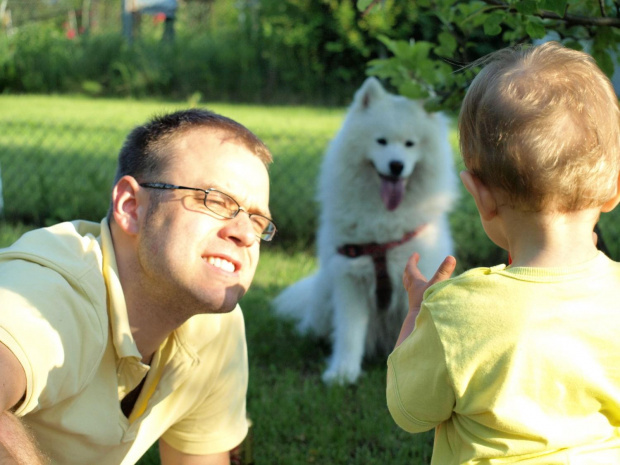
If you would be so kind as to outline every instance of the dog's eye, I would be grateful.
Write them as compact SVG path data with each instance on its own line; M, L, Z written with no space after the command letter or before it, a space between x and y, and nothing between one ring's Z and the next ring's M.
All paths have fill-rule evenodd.
M387 139L385 138L379 138L375 141L379 144L382 145L387 145Z
M412 147L416 144L413 141L409 140L408 139L405 143L405 146L408 147Z

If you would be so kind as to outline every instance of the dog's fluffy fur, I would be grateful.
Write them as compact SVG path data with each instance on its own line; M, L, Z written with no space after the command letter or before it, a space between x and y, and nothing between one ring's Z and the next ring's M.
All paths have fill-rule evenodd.
M447 214L456 197L457 188L452 152L448 137L448 123L442 114L425 112L421 103L388 93L375 78L368 78L357 92L342 127L328 148L319 177L318 199L321 209L317 246L320 267L316 273L286 288L273 302L277 314L296 319L298 331L332 337L333 352L323 378L326 383L353 383L359 378L364 355L387 354L393 348L408 308L407 296L401 281L406 262L414 251L420 252L419 267L429 279L445 256L453 252ZM425 224L415 237L387 251L387 267L392 289L389 305L381 310L377 304L375 271L372 258L366 255L351 259L336 250L346 244L388 243L396 241Z

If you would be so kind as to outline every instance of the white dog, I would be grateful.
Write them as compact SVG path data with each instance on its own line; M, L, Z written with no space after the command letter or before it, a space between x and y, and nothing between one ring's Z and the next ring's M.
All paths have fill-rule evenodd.
M354 383L359 376L364 355L387 354L393 347L408 309L407 297L402 284L402 277L406 261L415 250L420 253L419 267L429 279L446 255L453 253L447 214L457 196L456 178L446 119L439 113L427 114L421 103L388 93L375 78L368 78L357 92L341 129L329 146L320 171L318 193L321 211L317 245L320 269L315 274L288 287L274 301L275 313L297 319L299 332L333 337L333 352L323 378L326 383Z

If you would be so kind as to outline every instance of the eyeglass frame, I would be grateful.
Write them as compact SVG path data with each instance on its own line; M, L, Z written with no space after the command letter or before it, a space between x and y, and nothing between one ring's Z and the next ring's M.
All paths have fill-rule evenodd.
M166 190L190 190L204 193L203 204L210 212L215 214L224 219L234 219L242 211L246 212L251 220L254 217L262 218L268 221L268 224L261 235L257 234L255 236L264 241L269 242L273 239L278 229L272 219L260 214L249 212L243 207L231 196L214 188L205 189L183 186L160 182L138 182L139 186L147 188ZM218 212L211 209L207 204L208 193L215 192L223 196L228 198L237 205L237 211L231 214L231 216L225 216ZM272 228L272 232L268 231ZM267 236L263 236L266 234L270 234Z

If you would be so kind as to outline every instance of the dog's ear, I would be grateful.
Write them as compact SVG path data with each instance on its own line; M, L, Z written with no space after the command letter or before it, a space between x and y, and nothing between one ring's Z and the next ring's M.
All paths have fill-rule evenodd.
M371 106L373 102L383 97L386 92L379 80L374 77L369 77L364 82L355 95L354 102L355 106L356 106L363 110Z

